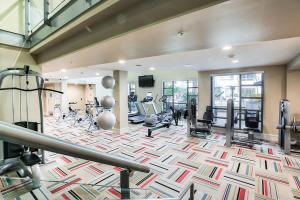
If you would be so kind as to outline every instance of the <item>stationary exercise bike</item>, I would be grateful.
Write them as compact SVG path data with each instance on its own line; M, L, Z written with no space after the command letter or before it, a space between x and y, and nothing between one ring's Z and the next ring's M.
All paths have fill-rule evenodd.
M98 100L98 98L96 97L94 97L94 100L96 112L96 116L98 116L103 110L103 108Z
M91 121L91 120L93 117L93 104L89 103L85 104L85 110L84 117L77 117L75 120L74 125L75 125L82 122L87 121L85 120Z

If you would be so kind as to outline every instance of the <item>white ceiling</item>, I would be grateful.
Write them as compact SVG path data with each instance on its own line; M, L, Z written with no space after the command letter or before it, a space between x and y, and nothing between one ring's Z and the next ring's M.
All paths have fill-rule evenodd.
M58 71L62 68L68 68L69 72L73 68L81 68L88 72L94 73L98 70L105 70L119 69L139 71L147 70L151 67L163 70L170 70L182 68L184 64L192 64L194 70L206 70L253 66L286 64L300 52L300 28L299 24L300 16L300 0L231 0L230 2L217 5L138 30L107 41L101 42L42 64L43 72L54 72L58 70L57 75L63 76ZM233 52L240 61L238 64L232 64L228 58L226 53L221 50L222 45L229 44L234 44ZM116 62L119 59L128 59L127 63L123 66ZM177 32L182 30L185 32L182 36L177 35ZM137 67L136 64L141 64L143 67Z
M72 83L81 84L79 83L86 84L91 84L95 82L93 81L99 78L99 79L105 76L112 76L112 70L107 70L96 68L84 68L86 67L82 68L69 69L62 72L61 70L47 73L43 73L44 77L50 79L68 79L69 81L67 82Z
M286 64L300 52L300 37L292 38L273 41L260 42L249 44L233 46L231 50L225 51L220 48L216 48L204 50L198 50L172 54L138 59L127 60L125 64L120 64L117 62L105 64L95 65L83 68L69 69L65 73L59 72L61 71L48 73L44 74L49 77L57 77L62 78L68 75L68 78L89 77L94 77L98 73L102 76L111 74L111 70L116 69L120 70L137 71L144 72L149 70L152 66L157 70L177 70L185 68L192 69L196 71L214 70L219 69L238 68L256 66L277 65ZM238 59L240 63L231 63L232 59L227 56L231 54L235 55L233 59ZM193 65L190 67L185 67L185 65ZM142 66L135 66L140 65Z

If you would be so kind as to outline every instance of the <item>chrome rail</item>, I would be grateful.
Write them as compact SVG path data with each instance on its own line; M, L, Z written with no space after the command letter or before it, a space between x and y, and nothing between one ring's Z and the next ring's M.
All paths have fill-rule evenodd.
M147 173L150 172L150 168L146 166L142 165L138 163L118 158L114 156L98 152L92 149L88 148L78 145L62 140L34 131L21 127L4 122L0 121L0 139L5 141L30 147L44 150L66 155L96 162L128 169Z
M21 127L8 123L0 121L0 140L21 145L24 145L28 147L40 149L53 152L87 160L109 165L125 168L124 170L120 172L121 199L130 199L130 188L129 179L132 171L138 171L147 173L150 172L150 168L146 166L142 165L138 163L118 158L114 156L98 152L92 149L88 148L78 145L62 140L34 131Z

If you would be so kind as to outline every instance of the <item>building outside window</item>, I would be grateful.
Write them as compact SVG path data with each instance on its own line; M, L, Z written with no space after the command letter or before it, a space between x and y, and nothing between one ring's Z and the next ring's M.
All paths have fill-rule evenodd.
M189 80L187 81L164 81L163 84L163 95L167 96L167 101L164 105L163 104L164 108L171 106L172 106L176 109L183 109L187 107L188 100L194 97L198 100L198 82L193 80Z
M241 129L245 128L244 114L246 110L255 112L258 111L260 120L259 127L260 131L262 131L263 123L263 72L252 72L250 73L241 73L226 75L215 75L211 77L212 90L211 103L213 107L215 125L221 127L225 127L226 121L226 115L227 99L233 99L234 103L235 111L235 116L237 116L237 122L234 128Z
M132 92L134 92L136 95L136 84L133 82L129 82L128 85L128 95Z

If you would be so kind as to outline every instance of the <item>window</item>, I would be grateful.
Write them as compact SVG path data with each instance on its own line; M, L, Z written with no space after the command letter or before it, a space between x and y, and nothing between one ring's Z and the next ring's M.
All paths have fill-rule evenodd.
M134 82L129 82L128 85L128 95L132 92L134 92L136 95L136 86Z
M244 117L245 110L252 111L258 111L260 120L259 128L262 132L263 122L263 73L250 72L252 73L246 73L226 75L220 75L212 76L212 95L211 99L214 112L215 124L217 126L224 127L226 123L226 115L227 99L234 99L235 114L238 120L234 128L241 129L245 128L245 124Z
M163 84L163 95L167 96L167 102L163 105L164 107L165 108L171 105L172 106L177 109L186 108L189 99L195 97L196 97L197 100L198 92L198 82L196 81L164 81Z

